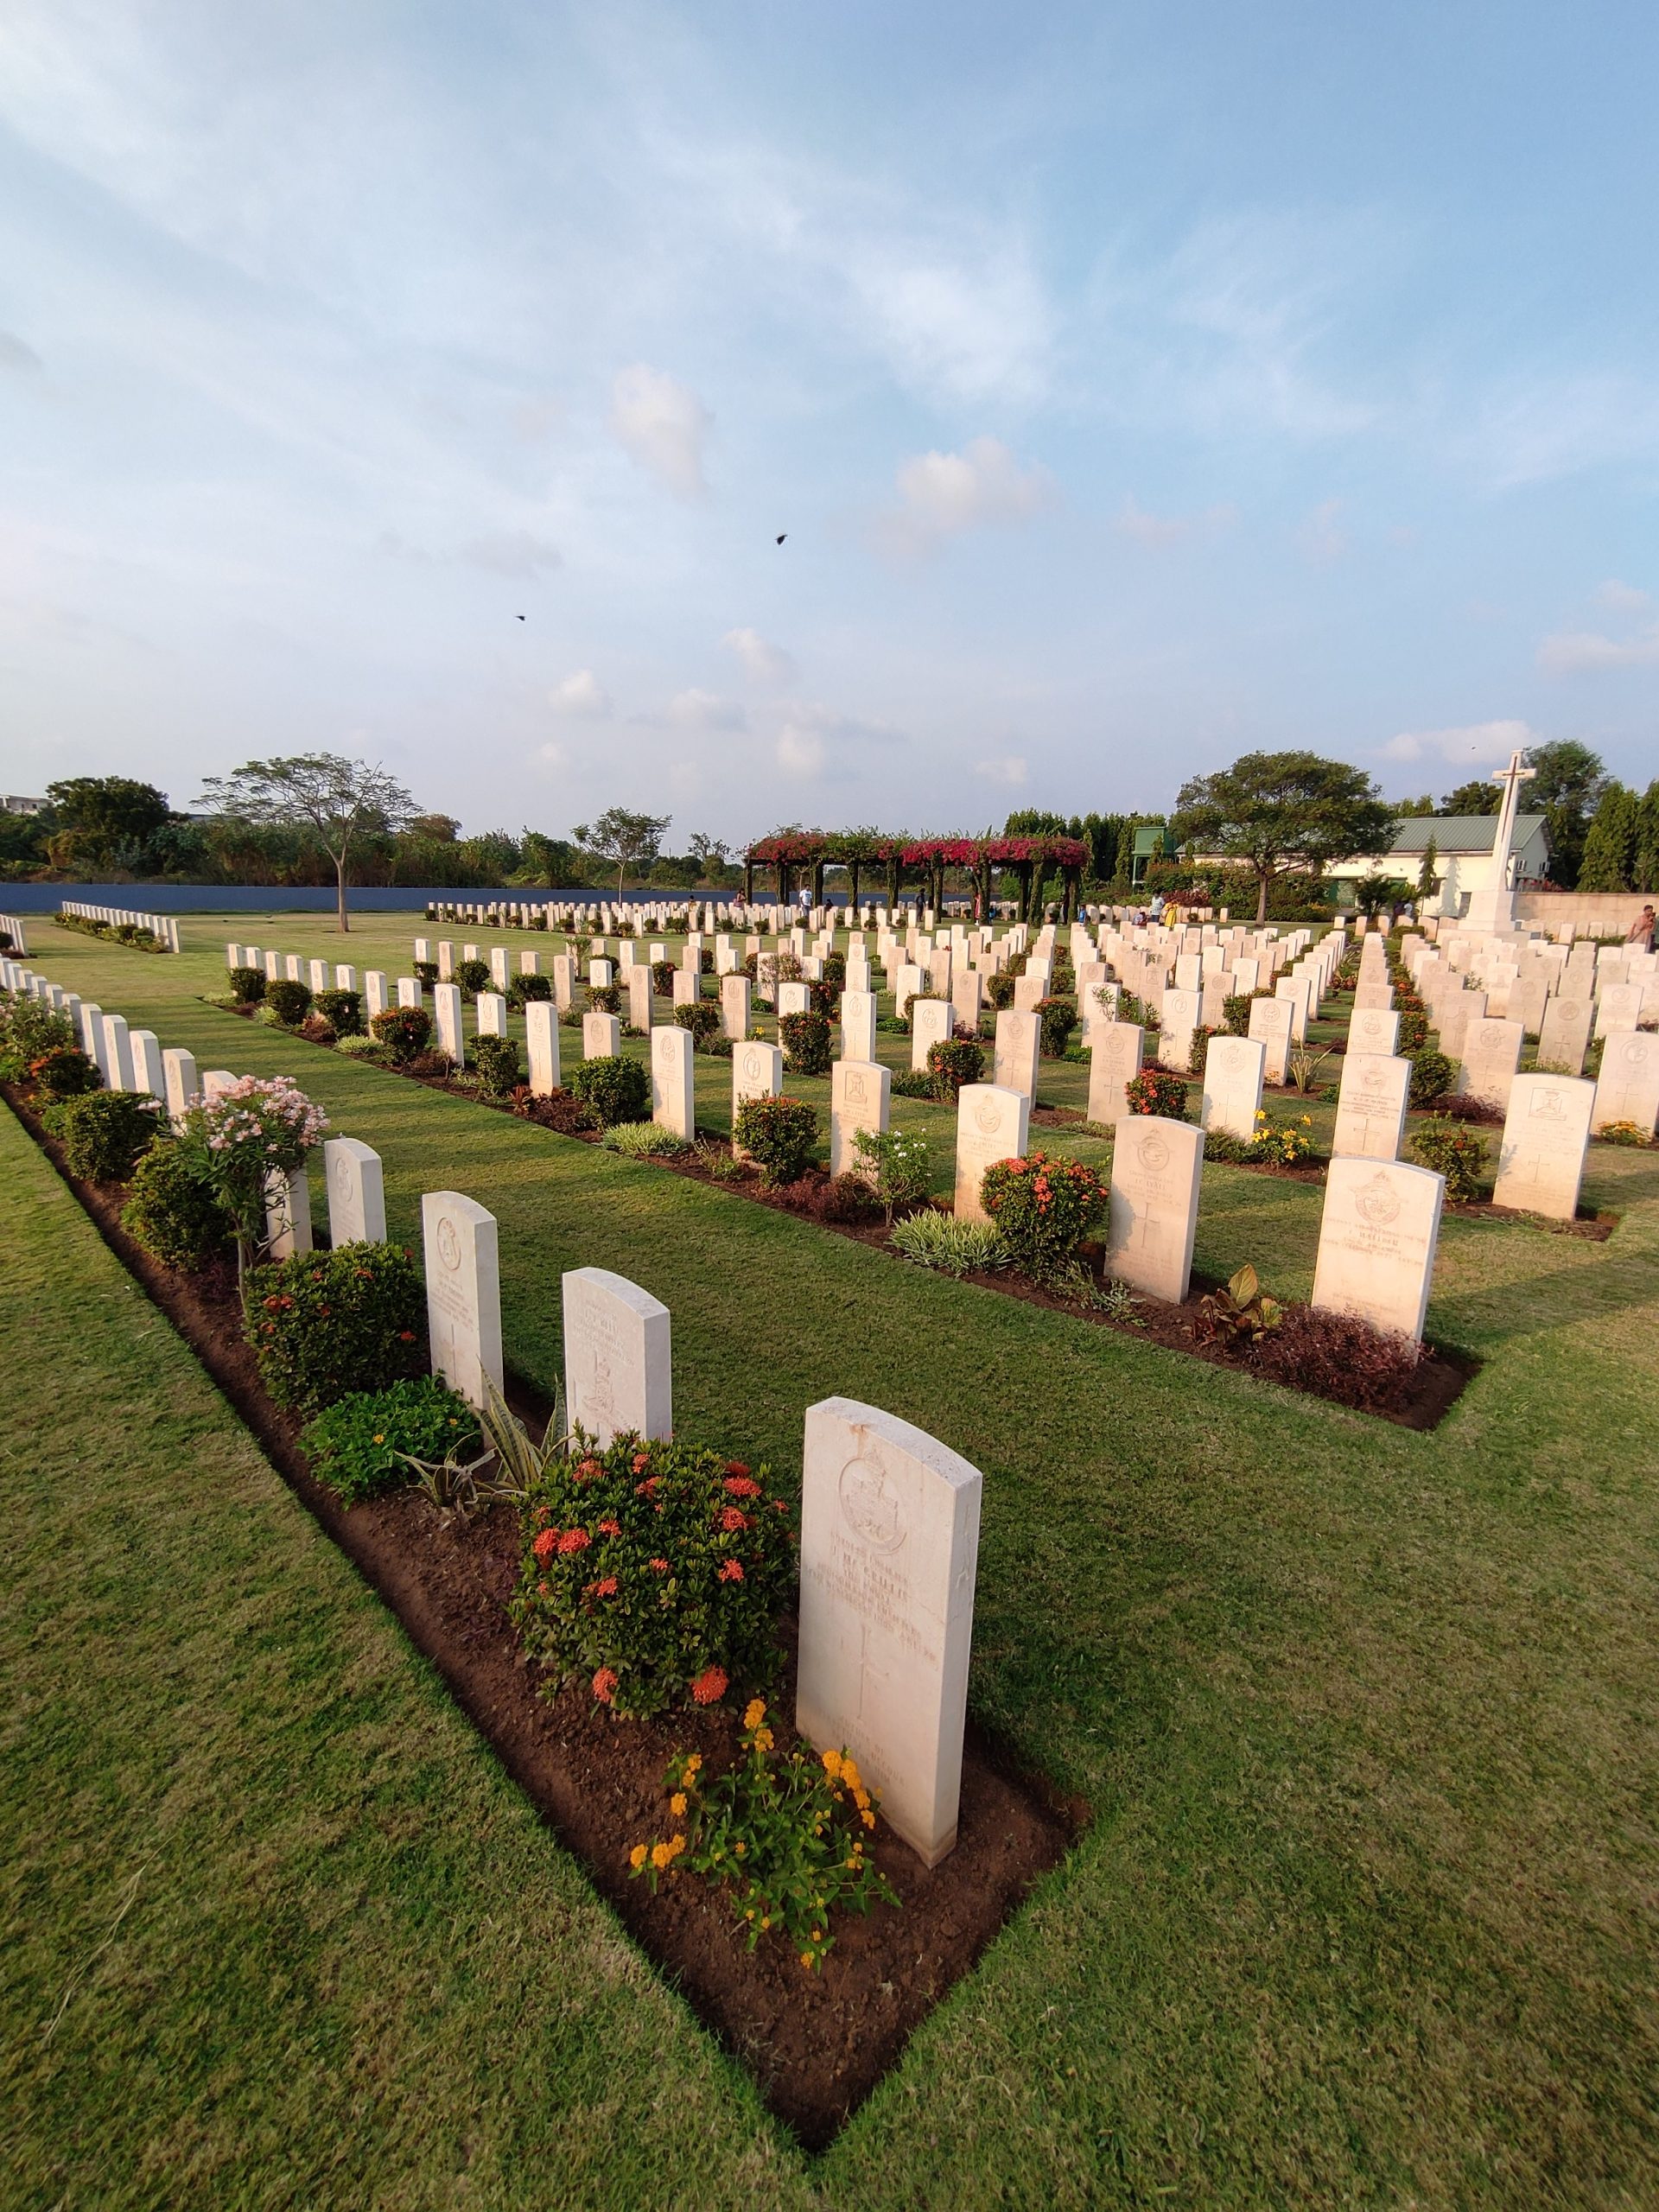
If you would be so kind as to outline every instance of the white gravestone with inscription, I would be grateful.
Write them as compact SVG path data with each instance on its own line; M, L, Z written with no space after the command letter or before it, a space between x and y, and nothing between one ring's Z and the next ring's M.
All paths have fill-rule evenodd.
M1005 1010L997 1014L994 1051L993 1081L996 1087L1020 1092L1030 1103L1034 1103L1040 1046L1040 1017L1032 1012Z
M1590 1082L1546 1074L1517 1075L1513 1083L1501 1141L1493 1203L1565 1220L1575 1218L1596 1088Z
M486 1380L499 1392L504 1385L499 1302L498 1225L494 1215L461 1193L438 1191L423 1195L423 1247L431 1368L475 1407L484 1406Z
M184 1048L167 1048L162 1055L165 1085L165 1099L169 1116L175 1125L181 1121L198 1090L197 1065L194 1055Z
M347 1243L385 1241L387 1233L381 1157L365 1142L344 1136L325 1141L323 1153L331 1247L336 1249Z
M741 1105L751 1097L774 1097L782 1094L783 1059L781 1048L753 1039L735 1046L733 1055L733 1096L732 1109L734 1125ZM732 1147L734 1158L742 1159L749 1156L734 1136Z
M143 1029L130 1031L129 1046L131 1058L134 1090L162 1100L165 1099L165 1071L161 1046L155 1033Z
M304 1162L290 1171L273 1170L265 1179L267 1255L274 1262L314 1249L309 1187Z
M535 1096L548 1096L562 1085L558 1010L554 1001L532 1000L525 1003L524 1013L530 1089Z
M1293 1039L1294 1009L1287 1001L1275 997L1251 1000L1247 1033L1265 1046L1264 1080L1281 1086L1287 1081L1289 1056Z
M1332 1157L1327 1173L1312 1303L1315 1307L1357 1315L1377 1328L1421 1339L1427 1310L1444 1193L1444 1178L1425 1168L1368 1158Z
M1620 1122L1631 1122L1645 1135L1652 1137L1659 1114L1659 1034L1643 1032L1618 1033L1605 1039L1599 1076L1597 1082L1592 1125L1596 1131Z
M958 1096L954 1210L957 1220L988 1219L981 1198L981 1185L986 1169L999 1160L1022 1156L1027 1145L1030 1100L1024 1093L998 1085L964 1084Z
M620 1025L619 1017L601 1012L588 1012L582 1016L582 1028L584 1060L616 1057L620 1052Z
M1204 1130L1166 1117L1125 1115L1116 1122L1110 1185L1106 1262L1109 1273L1154 1296L1179 1304L1184 1301L1189 1287L1204 1152Z
M1501 1110L1505 1110L1524 1039L1523 1024L1518 1020L1478 1017L1467 1021L1465 1031L1461 1065L1455 1086L1458 1095L1467 1096Z
M728 973L721 979L720 999L722 1035L735 1043L747 1036L751 1020L751 984L747 976L741 973Z
M1201 1120L1205 1130L1219 1130L1247 1142L1255 1138L1256 1116L1262 1101L1265 1048L1257 1039L1217 1035L1208 1041L1204 1071Z
M690 1031L677 1026L653 1028L651 1039L651 1069L652 1122L689 1143L695 1138L694 1065L695 1039Z
M580 1428L604 1449L620 1434L632 1433L645 1439L667 1439L672 1433L671 1319L667 1306L628 1280L602 1268L590 1268L567 1272L563 1278L563 1317L567 1416L572 1429Z
M1334 1155L1396 1160L1404 1128L1412 1063L1403 1057L1351 1052L1344 1058L1332 1148Z
M1537 1064L1540 1069L1566 1073L1575 1077L1580 1075L1588 1045L1593 1010L1591 1001L1551 996L1544 1006L1540 1025Z
M850 1060L871 1061L875 1058L877 1001L873 992L849 989L842 994L840 1003L842 1058Z
M1351 1014L1346 1043L1347 1053L1393 1057L1397 1053L1400 1016L1396 1012L1379 1009L1357 1009Z
M928 1068L928 1054L934 1044L950 1041L954 1032L955 1009L948 1000L920 997L912 1000L910 1011L912 1028L912 1071L925 1072Z
M1128 1111L1127 1085L1141 1073L1145 1033L1139 1025L1113 1020L1097 1024L1092 1033L1087 1115L1090 1121L1103 1125L1113 1124Z
M859 1171L862 1164L856 1148L856 1135L860 1130L884 1131L888 1128L891 1076L887 1067L872 1061L836 1060L831 1068L830 1171L832 1177Z
M465 1049L462 1020L462 997L460 987L453 982L440 982L433 987L433 1014L437 1033L437 1047L449 1058L458 1068L464 1065Z
M940 1863L957 1841L982 1479L977 1469L931 1436L895 1416L850 1400L832 1398L807 1409L804 1463L797 1729L819 1751L847 1750L879 1798L881 1815L928 1867Z

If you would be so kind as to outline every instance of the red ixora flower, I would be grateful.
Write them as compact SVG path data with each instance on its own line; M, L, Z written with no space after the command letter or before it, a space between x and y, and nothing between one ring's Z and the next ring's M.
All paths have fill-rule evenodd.
M609 1536L619 1536L621 1533L620 1524L614 1519L607 1517L601 1520L597 1525L599 1534Z
M636 1494L653 1498L662 1480L661 1475L652 1475L636 1485Z
M728 1677L721 1668L715 1664L710 1666L691 1684L691 1694L695 1701L701 1705L711 1705L723 1696L728 1685Z
M668 1571L670 1562L665 1558L653 1558L649 1562L651 1568L658 1573L664 1573Z
M719 1525L722 1531L734 1533L747 1529L749 1525L748 1516L736 1507L728 1506L722 1509L719 1516Z
M632 1471L637 1474L642 1473L650 1463L649 1452L642 1451L635 1454L632 1460Z
M747 1477L751 1471L748 1465L734 1460L727 1463L727 1472L728 1476L741 1477Z
M589 1594L601 1598L614 1596L619 1588L618 1579L614 1576L607 1576L590 1586Z
M578 1552L588 1548L592 1541L588 1534L584 1529L575 1528L563 1533L557 1540L556 1550L563 1555Z
M723 1564L717 1578L721 1582L740 1581L744 1579L743 1568L740 1561L734 1559L728 1559Z
M592 1688L597 1700L607 1706L612 1702L613 1693L620 1681L616 1669L603 1665L592 1677Z
M575 1471L576 1480L592 1480L603 1472L601 1462L597 1459L590 1456L579 1462Z
M544 1562L557 1551L560 1541L560 1532L551 1528L544 1528L536 1536L531 1546L532 1553L538 1560Z
M728 1494L740 1497L753 1497L760 1495L760 1486L745 1473L728 1475L722 1486Z
M414 1332L410 1331L404 1331L399 1332L400 1341L406 1343L412 1343L416 1340Z

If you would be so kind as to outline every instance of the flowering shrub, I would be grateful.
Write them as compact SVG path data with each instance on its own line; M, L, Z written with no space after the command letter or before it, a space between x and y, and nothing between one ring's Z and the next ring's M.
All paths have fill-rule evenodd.
M305 983L297 980L274 980L268 983L264 995L264 1003L278 1022L286 1027L296 1027L305 1019L311 1007L312 994Z
M1455 1062L1439 1051L1424 1048L1413 1052L1408 1092L1408 1106L1420 1111L1431 1106L1448 1091L1456 1074Z
M1184 1077L1162 1069L1147 1068L1126 1085L1126 1097L1131 1113L1184 1121L1187 1116L1187 1086Z
M186 1113L177 1136L193 1172L216 1197L233 1223L244 1266L265 1241L266 1179L273 1171L293 1172L321 1138L328 1125L327 1116L288 1077L244 1077L213 1098L197 1100Z
M423 1007L399 1007L385 1008L373 1016L369 1026L373 1039L385 1047L396 1066L405 1066L427 1047L432 1031L431 1017Z
M1077 1247L1105 1215L1109 1200L1108 1183L1094 1168L1072 1159L1034 1151L1023 1157L995 1162L985 1171L981 1187L982 1204L1001 1234L1015 1264L1039 1278L1064 1271L1073 1260Z
M1622 1120L1605 1124L1595 1132L1598 1140L1604 1142L1629 1147L1648 1147L1651 1141L1650 1135L1634 1121Z
M760 1166L765 1181L772 1185L794 1184L811 1165L818 1135L818 1110L809 1103L781 1096L747 1098L740 1105L733 1126L734 1142Z
M980 1044L973 1039L955 1037L932 1044L927 1053L927 1065L933 1096L944 1103L955 1103L963 1085L977 1084L983 1075L985 1055Z
M578 1063L571 1070L568 1081L568 1090L593 1109L604 1125L650 1119L651 1109L651 1086L649 1071L642 1063L622 1055L601 1056Z
M67 1016L54 1012L40 1001L21 996L9 997L0 993L0 1079L20 1083L28 1077L32 1063L54 1050L76 1048L79 1041L73 1024Z
M577 1677L589 1681L594 1698L623 1717L647 1714L685 1700L717 1703L733 1681L765 1680L777 1663L775 1623L795 1588L792 1533L785 1504L769 1492L769 1475L684 1442L621 1437L602 1452L577 1434L566 1455L550 1454L534 1478L524 1510L524 1560L512 1613L527 1654L548 1669L551 1688Z
M131 1178L130 1196L122 1212L123 1224L138 1244L165 1266L181 1269L196 1269L228 1250L233 1226L219 1199L198 1174L188 1154L176 1141L160 1135L138 1161Z
M316 994L314 1003L316 1011L331 1027L338 1036L362 1033L364 1027L361 1011L361 995L356 989L332 988Z
M227 971L232 998L238 1004L257 1004L263 1001L266 995L267 981L264 969L251 966L236 966Z
M423 1375L403 1380L378 1391L353 1393L341 1398L308 1423L299 1440L318 1479L349 1504L410 1483L413 1475L404 1456L434 1460L479 1448L479 1420L469 1404L435 1376Z
M927 1204L931 1184L931 1158L928 1139L920 1133L892 1128L885 1131L861 1129L855 1134L855 1147L863 1173L883 1207L890 1225L897 1214Z
M655 995L666 998L671 995L674 976L677 971L677 963L665 957L651 963L653 991Z
M831 1021L821 1013L810 1012L782 1016L779 1026L786 1065L792 1073L824 1075L830 1071L833 1057Z
M398 1379L421 1375L428 1367L425 1291L409 1252L400 1246L367 1242L345 1244L331 1253L304 1253L247 1271L242 1295L247 1333L266 1389L276 1405L312 1415L353 1393L378 1391Z
M1315 1156L1311 1116L1305 1114L1281 1123L1274 1121L1266 1109L1257 1109L1255 1119L1255 1134L1249 1148L1251 1159L1267 1164L1290 1166L1304 1163Z
M102 1086L103 1077L94 1060L77 1046L53 1046L29 1064L27 1074L40 1091L53 1098L67 1098L97 1090Z
M628 1857L631 1874L646 1878L654 1893L660 1875L673 1872L677 1862L731 1888L750 1950L775 1929L809 1971L818 1967L835 1940L830 1923L836 1910L850 1908L867 1914L877 1898L897 1907L899 1900L868 1853L868 1834L876 1825L875 1801L849 1755L833 1749L817 1756L805 1747L779 1754L763 1700L755 1697L746 1708L740 1759L712 1782L705 1778L701 1753L677 1753L664 1780L677 1830L664 1840L634 1846Z
M141 1156L154 1141L161 1126L155 1101L125 1091L97 1091L70 1097L43 1109L42 1121L48 1133L63 1143L66 1165L71 1173L93 1181L127 1181Z
M1451 1120L1441 1119L1427 1122L1413 1135L1410 1147L1420 1163L1446 1177L1446 1198L1452 1203L1477 1203L1480 1196L1480 1180L1486 1166L1487 1150L1484 1141L1469 1128Z

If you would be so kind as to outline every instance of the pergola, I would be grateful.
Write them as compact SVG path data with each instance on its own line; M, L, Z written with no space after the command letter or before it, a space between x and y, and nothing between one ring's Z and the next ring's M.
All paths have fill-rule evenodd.
M944 904L945 870L957 868L973 874L984 912L989 912L994 871L999 868L1015 871L1020 882L1020 918L1028 921L1041 909L1048 875L1058 871L1061 883L1063 919L1073 918L1090 848L1081 839L1053 835L925 838L860 833L778 832L751 845L745 854L745 899L752 901L757 869L775 870L779 901L787 904L795 879L810 874L813 904L823 906L825 868L842 865L849 872L851 904L858 903L860 879L866 872L885 874L889 906L898 906L907 876L936 910Z

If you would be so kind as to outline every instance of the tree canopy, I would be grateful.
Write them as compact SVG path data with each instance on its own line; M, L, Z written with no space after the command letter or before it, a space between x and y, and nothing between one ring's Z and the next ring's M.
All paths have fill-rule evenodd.
M575 841L590 853L616 866L618 894L621 893L626 872L631 868L640 874L649 869L658 854L663 836L671 823L671 817L656 817L618 806L608 809L592 824L575 825L572 833Z
M153 838L173 819L166 794L148 783L118 776L71 778L48 785L45 798L52 817L48 849L54 866L68 869L82 869L92 874L142 861Z
M1266 918L1269 890L1275 879L1289 872L1319 875L1331 861L1384 853L1391 842L1396 810L1382 802L1371 779L1359 769L1301 750L1246 754L1225 769L1184 784L1168 827L1177 840L1204 853L1244 862L1255 875L1258 894L1257 921Z
M397 829L416 817L413 798L382 767L322 753L248 762L225 779L204 779L203 804L221 814L257 824L288 824L308 829L326 852L336 869L338 927L348 931L347 870L352 847L358 839Z

